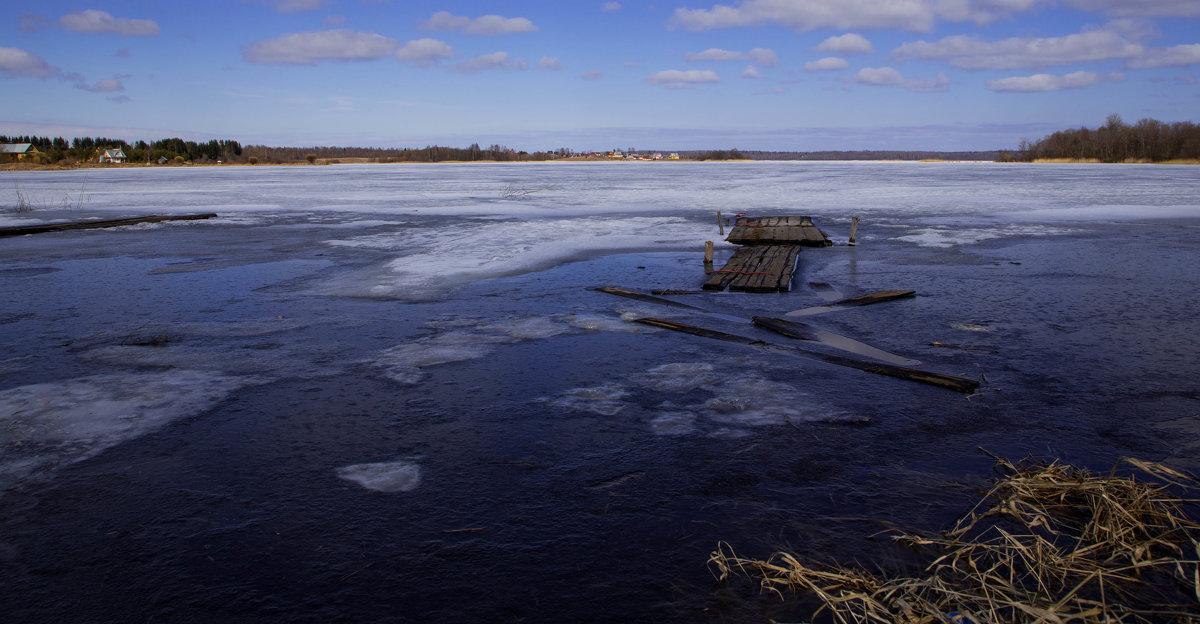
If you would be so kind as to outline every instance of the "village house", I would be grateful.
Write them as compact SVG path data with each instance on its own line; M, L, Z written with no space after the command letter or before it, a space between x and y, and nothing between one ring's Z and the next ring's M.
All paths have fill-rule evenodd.
M40 153L31 143L18 143L16 144L0 144L0 154L14 158L18 160L22 160L29 156L35 155Z
M106 149L101 151L98 161L100 163L124 163L126 159L126 156L122 149Z

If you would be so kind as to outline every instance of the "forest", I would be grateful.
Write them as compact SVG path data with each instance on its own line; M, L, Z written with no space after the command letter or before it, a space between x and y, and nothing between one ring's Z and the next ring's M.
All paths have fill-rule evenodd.
M1132 125L1126 124L1118 114L1108 116L1105 124L1095 129L1082 128L1055 132L1033 143L1023 139L1016 152L1002 152L998 160L1025 162L1041 160L1093 160L1106 163L1190 161L1200 159L1200 126L1192 122L1164 123L1147 117Z

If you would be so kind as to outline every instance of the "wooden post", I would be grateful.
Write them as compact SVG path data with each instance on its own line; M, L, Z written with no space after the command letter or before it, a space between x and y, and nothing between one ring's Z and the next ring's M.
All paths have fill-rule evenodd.
M705 248L704 261L706 269L707 270L712 266L714 257L714 245L712 241L705 241Z
M848 242L851 245L855 245L856 234L858 226L859 221L859 217L853 217L852 220L850 234Z
M717 214L717 218L719 229L719 234L724 237L724 226L722 216L720 211L718 209Z

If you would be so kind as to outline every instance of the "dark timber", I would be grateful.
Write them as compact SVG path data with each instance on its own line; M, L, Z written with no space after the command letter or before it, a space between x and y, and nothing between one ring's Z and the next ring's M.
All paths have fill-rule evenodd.
M710 272L703 288L707 290L725 290L752 292L775 292L788 290L802 246L823 247L833 244L815 225L809 217L738 217L726 241L741 245L722 269Z
M74 230L108 228L132 225L143 223L154 223L167 221L200 220L218 217L217 213L207 213L203 214L181 215L152 215L119 219L91 221L65 222L25 226L0 227L0 237Z
M774 352L792 354L836 365L848 367L875 374L910 380L964 393L972 393L979 387L979 381L910 368L840 356L798 347L777 345L751 338L656 318L641 318L636 321L644 324L698 336L760 348Z

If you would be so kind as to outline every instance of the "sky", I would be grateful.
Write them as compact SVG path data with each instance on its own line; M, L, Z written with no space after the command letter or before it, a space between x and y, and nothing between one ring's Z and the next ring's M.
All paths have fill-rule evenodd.
M276 146L455 147L498 144L524 150L721 149L800 151L835 150L1008 150L1061 129L1101 126L1112 113L1131 123L1143 118L1200 123L1200 0L764 0L546 1L356 0L65 1L17 2L0 3L0 134L76 137L223 139Z

